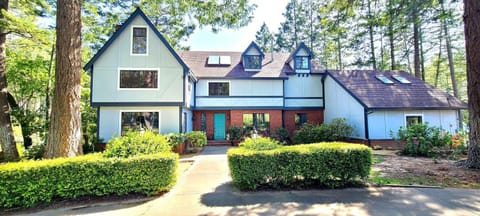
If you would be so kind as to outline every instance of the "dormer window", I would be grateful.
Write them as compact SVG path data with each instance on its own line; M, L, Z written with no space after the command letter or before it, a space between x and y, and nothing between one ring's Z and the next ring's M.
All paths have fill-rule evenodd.
M309 70L309 57L307 56L298 56L294 58L296 59L295 60L294 65L295 65L295 69L302 70Z
M257 72L261 70L262 68L262 59L263 61L265 55L255 42L252 42L242 54L242 59L244 70L247 72Z
M246 55L243 60L244 62L244 68L247 69L260 70L261 68L261 56L257 55Z
M142 54L146 55L147 53L147 28L145 27L133 27L132 30L132 54Z

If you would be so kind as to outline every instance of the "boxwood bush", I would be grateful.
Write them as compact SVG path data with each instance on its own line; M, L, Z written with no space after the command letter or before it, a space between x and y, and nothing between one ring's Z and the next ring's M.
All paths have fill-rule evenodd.
M108 142L106 148L104 152L104 156L109 157L128 157L137 155L152 154L171 151L171 147L168 142L165 136L148 130L143 132L137 131L131 131L127 132L124 136L116 137L111 138Z
M333 142L331 143L325 143L309 144L290 146L283 146L275 149L259 151L245 148L234 148L229 150L227 154L230 171L234 185L243 190L255 190L261 188L293 188L326 187L331 188L348 186L368 177L370 171L372 159L372 153L370 148L366 146L358 144L351 144L339 142Z
M152 155L145 155L127 158L106 158L98 154L93 154L71 158L63 158L35 161L27 161L0 165L0 208L7 208L19 206L24 207L33 206L37 204L50 202L55 198L74 198L86 195L94 195L99 196L111 194L123 195L132 192L147 194L153 194L170 189L176 181L176 171L178 164L178 154L166 152Z

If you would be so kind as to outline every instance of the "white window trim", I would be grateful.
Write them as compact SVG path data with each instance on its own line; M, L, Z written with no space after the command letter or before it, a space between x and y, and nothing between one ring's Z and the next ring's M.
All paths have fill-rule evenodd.
M404 127L407 127L407 117L414 116L418 116L416 117L420 116L422 119L422 123L426 122L425 121L424 116L424 114L420 113L416 114L414 113L412 114L404 114Z
M117 70L117 90L121 90L119 91L126 90L135 90L133 91L141 90L143 91L148 90L152 91L153 90L155 91L159 89L160 87L160 68L123 68L119 67ZM157 87L155 88L121 88L120 85L120 71L123 70L131 70L135 71L144 70L153 70L157 71Z
M210 96L212 95L209 95L209 84L212 83L228 83L229 85L229 95L227 96L223 96L225 97L232 96L231 87L231 81L227 80L229 81L219 81L209 80L211 81L207 81L206 92L206 96ZM213 97L219 97L217 96L212 96Z
M161 111L159 110L140 110L136 109L134 110L119 110L118 132L119 136L121 136L122 128L122 113L127 112L157 112L158 114L158 131L156 132L160 133L161 131Z
M148 56L149 44L149 38L150 38L149 34L149 30L148 26L137 25L133 25L131 28L130 35L130 55L133 56ZM135 28L145 28L146 30L146 53L144 54L137 54L133 53L133 29Z

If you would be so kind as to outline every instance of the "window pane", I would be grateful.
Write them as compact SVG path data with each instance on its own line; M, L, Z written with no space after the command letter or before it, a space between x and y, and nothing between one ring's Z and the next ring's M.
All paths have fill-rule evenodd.
M408 127L415 124L420 124L424 123L422 121L422 116L406 116L406 126Z
M209 96L229 96L229 83L225 82L220 83L210 82L209 85Z
M146 28L133 28L132 50L132 53L135 54L146 54L147 46L147 37Z
M253 113L251 114L243 114L243 127L245 132L248 132L253 133L253 130L256 129L258 134L260 135L267 136L269 135L270 125L270 115L267 113Z
M121 70L120 73L120 88L157 88L158 86L158 71L150 70L152 71L142 70Z
M159 113L157 112L122 112L121 115L121 122L122 120L121 129L121 133L123 136L125 132L130 131L142 131L149 130L157 132L159 132Z
M307 56L297 56L299 57L295 57L295 68L298 69L309 69L309 64L308 60L309 60Z
M248 56L244 56L244 61L245 69L260 69L261 67L261 60L260 56L254 55L256 56L250 55L246 55Z
M206 117L206 113L202 112L201 115L201 130L205 132L206 132L207 128Z
M300 126L307 122L307 114L305 113L296 113L295 116L295 124L296 126Z

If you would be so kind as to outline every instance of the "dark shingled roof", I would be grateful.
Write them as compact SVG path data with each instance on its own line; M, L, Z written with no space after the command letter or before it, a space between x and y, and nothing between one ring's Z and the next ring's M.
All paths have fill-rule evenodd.
M262 69L257 72L245 72L241 61L242 53L240 52L228 52L206 51L176 51L179 55L188 66L197 78L235 78L239 79L246 78L252 79L259 78L268 78L287 79L287 73L293 72L292 68L287 64L285 63L290 54L287 53L274 53L273 62L270 53L266 53L262 63ZM231 65L219 65L213 66L207 64L207 60L210 55L217 56L231 56Z
M327 73L348 91L367 108L380 109L403 109L407 108L412 109L467 109L467 104L441 90L430 85L404 71L384 71L362 70L328 70ZM412 84L402 84L392 77L393 74L399 75L409 80ZM390 79L395 84L384 84L376 78L376 75L383 75Z

